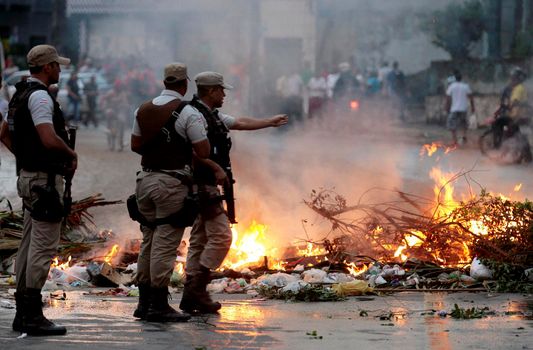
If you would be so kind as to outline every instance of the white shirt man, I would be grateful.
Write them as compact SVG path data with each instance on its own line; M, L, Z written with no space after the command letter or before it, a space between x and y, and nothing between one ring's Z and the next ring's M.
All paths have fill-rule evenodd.
M471 89L470 89L469 85L461 81L455 81L449 85L446 92L447 96L451 97L451 106L450 113L457 112L467 112L468 108L468 103L469 98L472 93Z
M322 98L326 96L327 90L327 85L326 80L324 77L320 76L318 77L312 77L309 82L308 85L309 91L309 95L311 98L314 97L318 97Z
M475 107L471 90L468 84L462 82L462 77L460 72L454 72L455 79L456 81L450 84L446 92L446 108L449 113L447 121L447 128L451 131L453 146L458 145L457 130L461 131L462 135L461 139L461 143L466 143L468 103L470 99L472 113L475 112Z

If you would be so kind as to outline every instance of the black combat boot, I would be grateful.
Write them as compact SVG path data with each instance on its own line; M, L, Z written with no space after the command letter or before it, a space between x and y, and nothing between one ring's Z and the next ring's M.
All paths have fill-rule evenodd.
M22 332L23 326L24 304L24 293L20 291L16 291L14 295L15 295L16 307L16 312L15 317L13 321L12 326L13 331Z
M220 302L214 302L205 288L209 282L210 275L210 271L208 268L202 267L201 273L195 276L187 275L184 291L180 305L180 309L190 313L217 313L221 306Z
M151 288L150 295L150 306L146 314L146 320L150 322L184 322L188 321L192 317L186 313L182 313L177 311L170 306L168 302L168 290L167 286L162 288Z
M150 285L148 284L139 284L139 301L136 309L134 312L133 316L142 320L146 320L146 315L150 306Z
M56 325L44 316L42 310L42 302L40 289L27 288L24 303L24 314L22 331L30 335L63 335L67 332L65 327Z

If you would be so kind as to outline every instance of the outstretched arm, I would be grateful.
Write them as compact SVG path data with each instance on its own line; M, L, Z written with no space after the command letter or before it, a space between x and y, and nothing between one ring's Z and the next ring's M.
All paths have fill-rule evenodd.
M254 118L250 117L241 117L236 119L234 124L232 125L231 129L238 130L254 130L261 129L269 127L278 127L287 124L288 120L288 116L284 114L280 114L269 118L263 119Z

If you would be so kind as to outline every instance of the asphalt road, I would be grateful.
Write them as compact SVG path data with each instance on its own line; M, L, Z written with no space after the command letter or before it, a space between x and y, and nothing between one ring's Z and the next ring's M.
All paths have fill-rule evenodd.
M106 297L87 295L82 291L67 291L67 301L54 301L44 310L47 316L68 328L68 335L55 337L29 337L17 339L20 334L10 330L14 310L0 308L0 349L231 349L427 349L438 350L473 349L533 349L533 297L513 294L461 293L454 294L409 292L387 296L353 297L346 301L310 303L255 299L249 296L220 294L214 297L224 304L219 316L195 317L186 323L172 324L160 324L137 321L131 316L138 300L134 297ZM451 311L455 303L464 308L487 307L496 314L481 319L459 320L449 317L440 317L431 310ZM181 295L174 294L171 303L177 308Z

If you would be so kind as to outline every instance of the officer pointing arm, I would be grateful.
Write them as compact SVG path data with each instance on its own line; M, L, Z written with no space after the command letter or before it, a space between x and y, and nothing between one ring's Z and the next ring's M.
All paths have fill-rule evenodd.
M224 104L225 90L233 88L224 82L221 74L214 72L202 72L195 77L198 92L189 105L200 112L207 122L207 135L211 148L209 159L195 160L195 180L204 188L208 195L216 198L219 193L216 185L224 184L227 180L226 169L231 169L229 154L231 146L231 141L228 134L230 129L239 130L254 130L285 125L289 118L285 115L278 115L265 119L258 119L249 117L235 118L217 111ZM186 284L180 305L181 309L188 312L215 313L221 308L221 304L212 300L206 288L211 270L217 269L223 261L230 247L232 240L232 234L229 220L220 201L206 204L202 206L200 215L196 220L190 235L190 243L186 265Z

